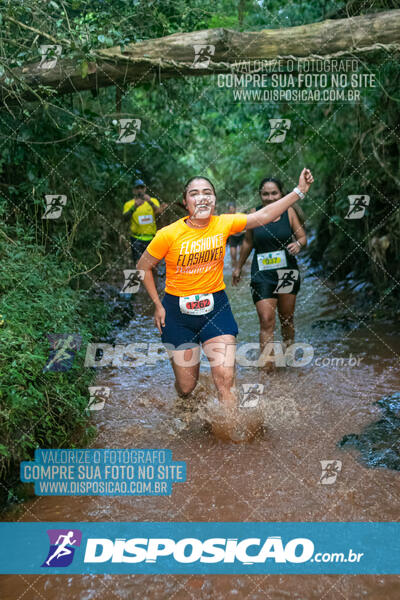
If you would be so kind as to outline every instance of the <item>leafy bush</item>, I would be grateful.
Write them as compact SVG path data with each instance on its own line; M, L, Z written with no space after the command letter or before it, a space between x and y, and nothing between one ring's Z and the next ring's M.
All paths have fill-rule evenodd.
M42 247L36 244L30 235L20 229L9 228L0 239L0 252L1 260L0 283L1 343L0 352L0 479L3 483L1 497L5 496L4 490L8 485L10 477L20 461L32 458L35 447L78 447L90 439L94 432L85 410L88 402L88 386L93 380L93 372L83 367L86 344L95 337L104 336L107 331L107 308L100 300L90 299L86 292L74 290L67 283L71 266L54 256L45 253ZM47 333L79 333L82 338L81 350L76 353L72 368L64 372L43 372L50 350Z

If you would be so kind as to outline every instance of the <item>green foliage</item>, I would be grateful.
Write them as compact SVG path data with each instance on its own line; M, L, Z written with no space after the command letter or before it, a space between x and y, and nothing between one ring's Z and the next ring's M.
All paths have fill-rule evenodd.
M39 45L59 43L62 47L62 56L73 59L88 57L98 48L119 46L123 49L126 44L180 32L206 29L215 9L214 3L200 0L165 0L161 1L137 0L67 0L61 2L42 0L27 0L17 3L12 0L4 0L2 8L2 44L0 48L0 63L9 68L20 66L28 62L39 61ZM36 31L43 32L37 36ZM33 28L28 30L24 25Z
M88 386L93 380L93 373L82 366L88 342L106 334L108 326L106 321L107 309L100 301L91 300L86 293L72 290L67 284L70 265L54 256L47 255L42 247L36 244L34 239L20 228L8 228L0 238L1 271L0 276L0 301L1 327L0 371L2 375L0 382L0 480L5 481L19 461L31 459L36 447L78 447L90 439L94 432L85 410L88 403ZM82 345L75 357L72 368L65 372L43 372L50 350L47 333L79 333L82 337Z

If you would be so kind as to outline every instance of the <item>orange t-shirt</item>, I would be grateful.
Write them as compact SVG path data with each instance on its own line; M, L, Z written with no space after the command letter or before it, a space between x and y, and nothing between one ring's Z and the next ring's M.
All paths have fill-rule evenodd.
M176 296L185 296L202 293L213 293L226 288L223 278L223 270L226 240L232 234L240 232L247 226L247 215L242 213L235 213L211 217L209 224L206 228L192 229L185 222L188 217L184 217L173 223L159 230L153 239L147 247L147 251L154 257L160 260L165 257L166 267L166 292Z

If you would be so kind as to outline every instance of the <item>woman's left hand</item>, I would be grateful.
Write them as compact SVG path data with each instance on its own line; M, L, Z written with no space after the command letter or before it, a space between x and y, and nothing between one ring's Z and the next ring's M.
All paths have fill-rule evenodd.
M303 168L299 178L299 182L298 186L300 190L304 193L307 193L311 185L314 181L314 179L310 170L306 168Z
M297 243L298 242L291 242L287 247L288 252L293 255L295 255L299 253L301 248L300 247Z

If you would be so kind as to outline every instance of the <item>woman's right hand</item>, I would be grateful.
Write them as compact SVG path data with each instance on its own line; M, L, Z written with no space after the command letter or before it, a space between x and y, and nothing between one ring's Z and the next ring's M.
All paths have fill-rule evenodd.
M311 185L314 181L314 179L310 170L306 168L304 168L301 173L299 178L299 182L298 186L301 192L306 193L307 193Z
M233 286L237 286L239 284L241 276L241 268L238 267L233 271L232 276L232 284Z
M162 334L162 327L165 327L165 319L166 313L165 308L161 305L156 307L154 314L154 320L155 324L158 329L160 334Z

